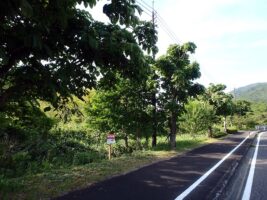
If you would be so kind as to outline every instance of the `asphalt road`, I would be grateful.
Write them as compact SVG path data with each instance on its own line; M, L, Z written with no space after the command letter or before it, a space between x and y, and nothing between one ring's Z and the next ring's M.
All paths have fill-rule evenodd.
M243 196L242 199L245 200L266 200L267 198L267 132L263 132L259 134L259 136L256 143L255 141L255 149L252 159L251 157L250 167L250 171L247 178L245 187L243 192Z
M245 142L235 151L210 174L182 199L195 199L199 200L204 199L213 199L220 193L216 190L220 190L223 186L224 181L235 166L238 160L240 160L247 151L252 141L252 137L251 137L244 141L244 139L248 134L247 132L230 135L219 142L207 145L193 150L184 154L165 161L159 162L149 166L144 167L128 174L116 177L110 179L93 185L87 188L69 193L56 199L71 200L76 199L81 200L85 199L90 200L146 200L150 199L157 200L173 200L177 198L219 162L242 141Z
M267 199L267 132L266 132L262 134L261 139L259 145L258 153L256 163L254 177L253 183L251 196L250 199L265 200Z

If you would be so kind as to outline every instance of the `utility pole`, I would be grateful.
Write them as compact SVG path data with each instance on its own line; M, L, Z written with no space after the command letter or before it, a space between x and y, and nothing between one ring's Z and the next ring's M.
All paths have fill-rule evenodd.
M156 71L154 71L153 80L154 82L155 80L154 93L153 91L152 96L153 114L153 125L152 142L152 147L155 147L157 144L157 124L158 126L157 119L157 87L156 83L157 79ZM153 29L155 33L155 15L154 4L154 0L152 0L152 19ZM154 63L155 61L155 53L152 49L152 56Z
M236 100L236 91L235 87L233 92L234 100Z
M152 19L153 29L155 33L155 13L154 4L154 0L152 0L152 10L153 8L152 13ZM153 60L155 61L155 53L156 52L152 51Z

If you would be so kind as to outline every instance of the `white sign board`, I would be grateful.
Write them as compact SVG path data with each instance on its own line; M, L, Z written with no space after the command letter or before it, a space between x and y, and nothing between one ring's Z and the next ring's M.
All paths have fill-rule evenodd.
M109 134L107 137L107 144L111 145L109 144L115 144L115 135L113 134Z

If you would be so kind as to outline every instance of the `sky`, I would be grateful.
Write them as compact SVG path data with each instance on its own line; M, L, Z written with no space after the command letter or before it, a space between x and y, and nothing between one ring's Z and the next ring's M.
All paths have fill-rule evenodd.
M216 84L221 83L226 85L228 91L253 83L262 82L267 82L267 0L170 0L155 0L155 9L157 13L156 21L158 29L158 43L159 51L158 56L165 54L169 45L176 43L182 44L189 41L194 42L197 46L196 52L191 58L200 64L200 69L202 75L198 82L206 86L210 83ZM139 5L145 10L140 18L150 20L149 11L152 0L136 0ZM91 12L95 18L105 22L108 19L101 13L102 7L101 2ZM177 37L170 37L166 30L166 26L171 33Z

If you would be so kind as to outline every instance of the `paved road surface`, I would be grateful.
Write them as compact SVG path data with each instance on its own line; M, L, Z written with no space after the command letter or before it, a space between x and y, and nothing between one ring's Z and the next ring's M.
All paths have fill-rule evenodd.
M175 157L169 160L156 163L133 172L95 184L88 188L72 192L66 195L56 198L59 200L71 200L75 199L82 200L84 199L89 200L147 200L151 199L156 200L173 200L187 189L191 185L209 170L242 141L245 139L249 132L247 132L231 135L219 142L207 145L186 153L181 156ZM216 188L221 188L223 178L231 168L235 166L236 162L240 159L247 150L251 143L252 139L250 137L227 159L210 175L193 190L185 199L195 199L199 200L204 199L213 199L217 193Z
M253 185L252 189L251 198L249 199L254 199L261 200L259 199L266 200L267 198L267 132L266 132L262 134L261 139L259 145L258 153L256 163L254 177Z
M261 134L260 132L258 139L254 142L255 146L255 149L253 153L253 158L250 153L251 159L250 166L250 170L248 174L242 197L243 200L266 200L267 198L267 132L262 132Z

